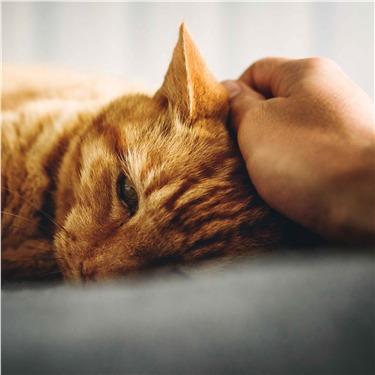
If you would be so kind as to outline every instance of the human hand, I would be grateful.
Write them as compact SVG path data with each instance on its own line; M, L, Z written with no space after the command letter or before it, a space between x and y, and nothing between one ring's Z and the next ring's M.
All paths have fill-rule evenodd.
M231 123L237 133L238 143L250 177L260 196L273 208L298 223L333 241L369 244L373 243L375 230L374 215L374 129L373 104L369 97L345 75L333 61L318 58L298 60L267 58L257 62L244 72L238 81L223 81L229 95Z

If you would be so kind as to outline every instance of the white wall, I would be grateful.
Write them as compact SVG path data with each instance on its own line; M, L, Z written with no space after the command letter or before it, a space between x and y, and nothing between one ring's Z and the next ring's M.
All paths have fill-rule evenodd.
M47 63L76 69L120 74L155 89L161 84L177 38L178 26L183 19L210 67L218 79L235 78L252 62L264 56L283 56L290 57L325 56L336 60L350 77L372 96L374 81L374 3L312 2L272 2L230 3L226 2L204 3L160 3L156 2L140 3L111 3L97 2L75 3L30 3L2 3L2 53L4 62L21 63Z

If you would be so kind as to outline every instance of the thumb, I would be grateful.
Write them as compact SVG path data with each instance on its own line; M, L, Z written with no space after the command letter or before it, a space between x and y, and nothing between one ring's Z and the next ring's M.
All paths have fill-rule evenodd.
M240 81L228 80L222 82L222 84L227 91L230 109L231 124L237 133L242 120L245 114L252 108L256 105L266 100L264 96L252 89L244 83Z

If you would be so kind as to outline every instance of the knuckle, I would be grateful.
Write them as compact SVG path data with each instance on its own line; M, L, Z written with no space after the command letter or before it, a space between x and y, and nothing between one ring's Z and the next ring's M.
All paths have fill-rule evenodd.
M243 121L246 122L255 117L256 117L257 108L258 106L251 101L247 100L249 99L245 97L239 97L231 103L230 108L230 112L232 120L238 124Z
M303 63L305 69L307 69L313 71L324 71L328 70L337 69L338 65L332 60L328 58L322 57L312 57L314 58L309 58L301 60L301 63Z

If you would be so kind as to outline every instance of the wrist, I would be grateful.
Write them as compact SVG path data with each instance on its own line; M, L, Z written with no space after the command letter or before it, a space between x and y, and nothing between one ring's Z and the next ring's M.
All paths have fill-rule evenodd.
M361 148L357 154L342 161L345 168L337 169L332 175L329 193L327 213L325 220L325 228L321 230L326 232L326 236L336 241L354 244L370 245L374 244L375 236L375 223L374 212L375 208L374 185L374 146L371 141L371 145Z

